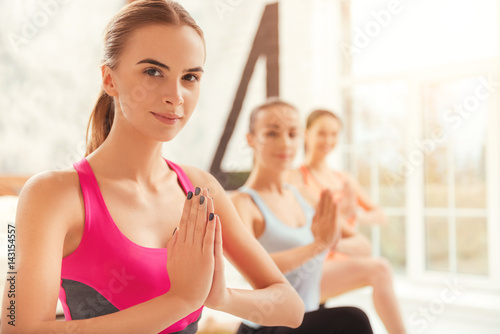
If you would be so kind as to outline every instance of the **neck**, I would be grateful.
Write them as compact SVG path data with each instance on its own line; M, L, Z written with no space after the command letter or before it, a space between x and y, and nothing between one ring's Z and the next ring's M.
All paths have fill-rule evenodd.
M270 168L257 163L252 170L246 182L245 181L245 186L250 187L256 190L264 192L275 192L282 193L284 188L285 178L285 170Z
M328 167L326 161L326 156L322 155L321 156L312 152L308 152L310 153L306 153L304 165L308 168L313 170L317 170L328 169Z
M88 156L89 160L94 160L95 167L106 177L117 179L128 179L157 189L158 182L169 172L168 167L161 154L162 142L148 138L139 132L126 121L116 117L114 123L108 136L98 149ZM122 124L114 124L119 121Z

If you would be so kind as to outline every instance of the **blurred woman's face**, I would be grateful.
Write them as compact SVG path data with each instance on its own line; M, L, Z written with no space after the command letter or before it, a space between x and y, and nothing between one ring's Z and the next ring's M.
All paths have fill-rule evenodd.
M341 129L341 125L339 121L333 117L328 115L324 115L317 118L305 132L305 143L308 153L315 155L325 156L333 150L337 144L338 140L338 136Z
M200 81L203 74L204 54L204 45L202 39L193 28L186 26L151 25L136 30L131 36L125 45L117 65L114 69L110 69L115 91L115 101L119 102L118 123L127 124L149 138L160 141L167 141L173 139L184 126L192 114L198 101L200 90Z
M249 144L254 150L255 163L259 163L271 168L288 169L291 167L299 146L301 129L299 115L297 111L291 108L284 106L273 106L259 111L256 118L254 126L254 131L248 135L248 140Z

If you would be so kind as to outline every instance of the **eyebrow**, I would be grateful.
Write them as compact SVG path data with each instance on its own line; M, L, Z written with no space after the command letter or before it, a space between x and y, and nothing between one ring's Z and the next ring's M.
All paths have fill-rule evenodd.
M140 64L147 63L163 68L167 70L170 70L169 66L166 65L156 60L150 58L146 58L138 62L136 65ZM197 67L193 68L184 70L184 72L204 72L203 68L201 67Z

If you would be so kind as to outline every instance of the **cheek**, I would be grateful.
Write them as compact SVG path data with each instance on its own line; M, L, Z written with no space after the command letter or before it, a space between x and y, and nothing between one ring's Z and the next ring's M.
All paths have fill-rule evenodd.
M200 88L199 84L198 84L191 87L186 87L183 92L183 98L185 106L188 106L194 108L197 104L200 94Z

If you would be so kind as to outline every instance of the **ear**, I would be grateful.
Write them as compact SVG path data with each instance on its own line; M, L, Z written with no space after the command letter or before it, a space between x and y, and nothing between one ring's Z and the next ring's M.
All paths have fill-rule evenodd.
M247 142L248 144L251 148L255 148L254 145L254 139L255 141L254 135L249 132L246 135Z
M102 79L102 83L104 91L110 96L118 96L118 92L117 92L115 84L114 84L112 72L108 65L102 65L101 67Z

